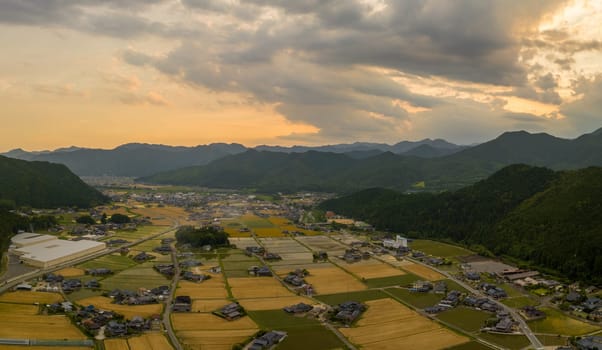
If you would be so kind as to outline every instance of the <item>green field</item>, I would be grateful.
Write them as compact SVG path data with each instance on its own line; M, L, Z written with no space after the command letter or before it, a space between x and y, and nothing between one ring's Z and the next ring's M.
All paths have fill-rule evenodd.
M153 268L153 262L147 262L113 275L101 281L101 285L103 290L123 289L136 290L139 288L145 288L149 289L169 284L170 280L158 273Z
M522 297L526 295L524 294L515 287L509 284L503 283L505 284L501 284L500 287L505 290L508 295L509 298L520 297Z
M520 296L522 297L517 297L509 298L501 300L502 303L508 306L515 308L521 308L527 306L535 306L539 304L540 303L536 300L530 297L526 296Z
M378 288L396 286L406 286L420 279L419 277L409 273L404 275L387 277L370 279L364 280L362 281L370 288Z
M119 271L127 269L137 264L131 258L117 254L113 254L107 255L101 257L81 264L76 267L86 269L103 268L107 268L113 271Z
M447 350L490 350L490 348L482 344L475 341L472 341L467 343L444 349Z
M451 258L461 256L474 255L475 253L471 251L464 248L445 243L427 240L415 240L409 245L412 249L421 251L427 254L440 257L447 258Z
M467 290L454 281L449 279L447 279L443 281L445 281L447 286L447 290L449 291L453 290L457 290L463 293L469 293L468 290Z
M522 335L505 335L495 334L483 333L478 336L485 340L511 350L517 350L522 349L529 345L530 345L529 339Z
M389 288L385 291L406 303L416 308L421 309L432 306L438 303L445 296L440 294L428 293L424 293L410 292L409 290L400 288Z
M106 238L109 239L122 238L127 240L132 241L138 240L149 236L155 234L159 233L168 229L168 226L159 226L149 225L147 226L142 226L138 227L135 231L123 230L118 231L113 235Z
M437 315L437 318L441 320L457 327L467 332L471 333L479 331L484 325L486 320L495 316L486 312L464 307L457 307L441 313Z
M317 320L309 318L290 315L281 310L272 310L268 311L249 311L248 315L263 329L287 331L287 338L277 346L279 350L331 349L337 349L344 348L344 344L337 338L335 334L322 326Z
M332 305L336 305L342 303L346 301L354 301L363 302L373 300L388 298L389 296L385 293L379 290L367 290L365 291L361 291L342 293L326 295L321 295L315 296L315 298L327 304Z
M554 336L544 335L538 335L537 338L541 341L543 345L548 346L560 346L567 345L569 339L565 337Z
M258 217L260 216L246 214L238 219L242 224L251 229L262 228L274 228L275 226L266 218Z
M542 308L540 309L546 313L546 319L529 322L529 326L534 333L558 334L570 336L584 335L585 334L600 330L600 327L594 326L570 317L555 309L549 308Z

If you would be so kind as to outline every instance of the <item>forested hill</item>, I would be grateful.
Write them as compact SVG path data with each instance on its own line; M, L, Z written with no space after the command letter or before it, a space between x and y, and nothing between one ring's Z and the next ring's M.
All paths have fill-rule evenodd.
M167 184L233 188L249 188L267 192L308 190L332 192L351 192L373 187L380 187L406 191L429 191L454 190L474 183L511 164L522 163L538 166L545 166L557 170L582 168L588 166L602 166L602 130L572 140L559 138L546 134L530 134L526 132L508 132L491 141L449 155L425 146L413 149L414 156L396 154L388 152L378 154L362 153L345 154L310 151L303 153L286 153L250 150L220 159L203 166L189 167L141 178L141 182Z
M66 206L89 207L107 200L100 192L86 184L65 166L46 162L29 162L0 156L0 200L13 202L18 206L29 206L39 208Z
M320 208L367 221L379 228L400 232L411 237L450 240L469 246L478 251L489 251L498 256L504 255L520 259L534 265L558 271L572 278L588 280L602 285L602 168L594 167L577 170L555 172L548 169L523 165L515 165L504 168L487 179L455 192L436 194L405 194L383 189L371 189L322 203Z

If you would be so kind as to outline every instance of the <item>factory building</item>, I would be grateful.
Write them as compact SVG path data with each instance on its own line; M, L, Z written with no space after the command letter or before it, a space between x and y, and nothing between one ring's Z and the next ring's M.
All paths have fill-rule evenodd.
M19 256L20 261L29 265L40 268L48 268L79 258L104 250L107 245L103 242L99 242L88 240L71 241L59 239L55 236L32 233L19 233L12 238L12 243L9 251L14 254Z

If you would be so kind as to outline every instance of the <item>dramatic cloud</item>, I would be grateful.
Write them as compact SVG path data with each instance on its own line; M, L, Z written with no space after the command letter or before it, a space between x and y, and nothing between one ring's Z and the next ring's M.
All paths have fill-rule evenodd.
M403 139L431 136L452 138L455 142L474 142L510 129L560 131L573 130L579 133L595 126L597 120L590 110L599 104L602 45L593 28L602 16L602 9L585 2L554 0L492 1L388 0L113 0L100 2L89 0L10 0L0 2L0 26L49 28L109 40L117 49L110 52L111 67L103 69L121 71L101 78L113 99L128 105L159 106L183 112L182 96L187 95L186 109L195 99L180 90L194 91L201 100L227 101L224 106L256 111L260 107L285 118L293 125L308 125L312 131L305 134L293 130L279 138L320 142L367 140L394 142ZM155 83L163 79L180 87L175 98ZM68 95L70 91L36 85L33 89L45 94Z

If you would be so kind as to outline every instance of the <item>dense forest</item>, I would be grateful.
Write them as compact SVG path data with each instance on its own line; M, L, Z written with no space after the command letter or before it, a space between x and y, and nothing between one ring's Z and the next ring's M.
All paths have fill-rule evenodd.
M176 233L176 239L179 244L188 244L193 247L199 248L208 245L215 247L229 245L228 236L224 231L213 227L205 227L198 229L191 226L183 226Z
M65 206L73 206L85 208L106 202L107 198L95 189L87 185L64 165L41 162L31 162L8 158L0 156L0 199L13 202L17 206L29 206L37 208L49 208Z
M8 249L11 237L20 230L24 230L28 231L32 230L45 230L58 224L57 220L54 216L48 215L31 215L33 216L20 215L13 212L14 206L8 201L4 201L0 200L0 254Z
M588 280L602 285L602 168L594 167L578 170L555 172L545 168L514 164L499 171L490 177L475 184L457 191L437 194L406 194L384 189L371 189L321 203L321 208L368 221L378 228L402 233L414 238L427 238L453 241L470 247L482 253L515 258L532 265L557 271L571 278Z

